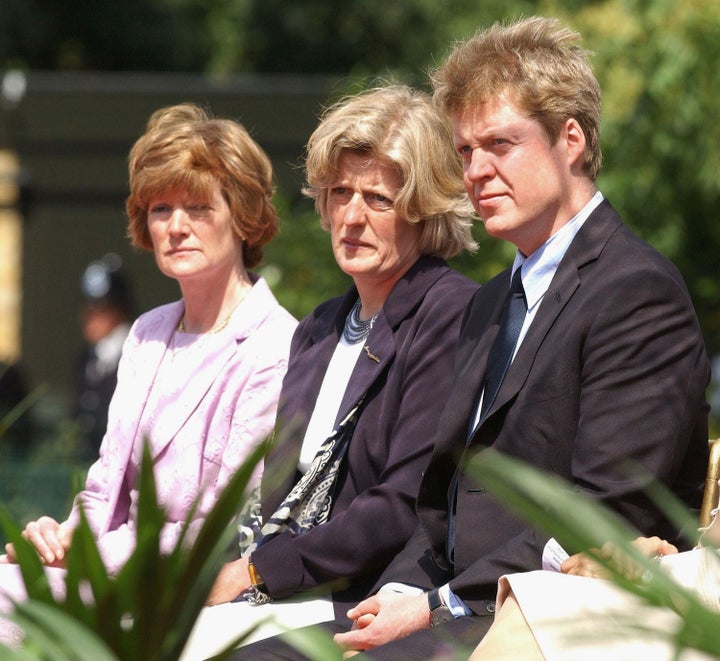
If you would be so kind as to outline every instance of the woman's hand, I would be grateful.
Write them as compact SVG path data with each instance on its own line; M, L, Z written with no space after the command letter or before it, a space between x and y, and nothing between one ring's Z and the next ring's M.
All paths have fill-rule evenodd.
M72 538L72 529L66 524L61 524L51 517L44 516L35 521L28 523L22 533L23 537L34 546L41 560L46 566L57 567L64 567L67 552L70 547ZM5 546L7 557L7 562L17 563L17 554L14 545L10 543Z
M223 566L220 571L206 600L206 605L211 606L220 604L232 601L239 595L251 586L250 576L248 570L248 558L240 558Z
M585 553L579 553L570 557L562 563L561 568L562 573L580 576L605 578L609 576L608 570L602 565ZM635 548L648 558L674 554L678 553L678 549L667 541L656 537L637 537L632 543ZM599 552L602 556L612 562L630 577L636 574L642 574L642 569L636 566L625 554L610 543L605 543Z

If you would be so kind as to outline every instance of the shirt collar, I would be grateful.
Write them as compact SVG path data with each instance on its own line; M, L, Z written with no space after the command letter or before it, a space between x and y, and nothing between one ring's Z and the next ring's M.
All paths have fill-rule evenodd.
M555 233L528 258L518 250L516 254L512 269L511 278L517 268L522 268L522 280L529 312L538 304L547 290L560 262L574 238L589 216L602 201L605 197L597 190L594 195L578 213Z

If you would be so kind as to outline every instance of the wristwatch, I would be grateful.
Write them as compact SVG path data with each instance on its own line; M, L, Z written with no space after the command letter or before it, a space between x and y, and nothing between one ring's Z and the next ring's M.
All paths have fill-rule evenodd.
M451 610L444 603L437 587L428 592L428 604L430 612L430 618L431 626L436 626L454 619Z
M267 590L264 582L251 559L248 564L248 572L252 586L262 592L267 592Z
M248 565L248 572L252 586L244 593L244 598L251 603L258 605L269 602L271 599L268 593L267 588L264 582L251 559L250 557Z

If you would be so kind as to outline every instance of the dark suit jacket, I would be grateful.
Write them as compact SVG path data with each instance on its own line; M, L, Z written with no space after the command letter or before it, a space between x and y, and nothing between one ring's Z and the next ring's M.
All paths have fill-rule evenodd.
M693 506L698 506L707 462L707 411L705 391L709 381L709 366L694 309L679 272L667 259L629 232L607 200L592 213L568 249L483 424L473 434L468 451L469 456L490 446L561 476L622 514L643 533L670 536L659 513L642 493L642 482L629 479L622 465L626 458L640 463ZM438 429L436 446L419 492L418 507L422 528L379 581L405 580L429 587L450 578L451 589L478 613L482 600L494 598L498 578L504 573L539 569L546 538L510 514L500 503L464 474L459 478L454 566L446 559L447 490L466 440L469 420L478 395L490 347L497 332L510 277L507 270L482 287L473 300L464 321L457 359L455 381Z
M368 392L337 484L329 522L294 537L287 532L269 540L253 553L254 562L273 597L280 598L341 579L346 585L334 593L335 602L347 604L364 598L386 565L401 549L416 527L415 501L421 477L431 454L434 432L453 379L453 362L463 313L478 286L435 257L422 257L396 284L385 303L366 342L369 352L362 351L349 383L335 423L344 418L364 392ZM346 317L358 295L354 285L345 296L322 304L299 325L292 342L288 371L283 384L279 414L279 436L284 438L267 458L262 485L263 517L271 516L288 492L297 476L282 470L289 465L295 469L308 422L328 364L341 335Z

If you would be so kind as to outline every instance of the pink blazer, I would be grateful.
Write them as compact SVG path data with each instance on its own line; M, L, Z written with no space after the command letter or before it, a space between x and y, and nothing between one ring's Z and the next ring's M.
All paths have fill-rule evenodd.
M201 336L202 345L174 351L180 367L177 381L166 376L155 390L159 369L172 369L173 360L164 360L184 309L181 300L155 309L137 318L124 347L118 373L118 384L110 405L108 428L101 446L99 458L89 470L85 488L76 498L67 523L77 525L81 503L99 543L100 552L109 570L115 573L132 553L135 542L136 477L144 439L149 441L153 458L159 499L169 515L161 540L161 550L168 553L175 545L194 500L200 493L203 497L187 538L190 542L226 482L254 446L266 438L274 426L277 403L296 320L278 304L263 278L258 280L223 332Z

